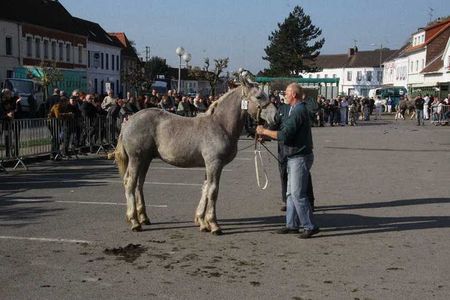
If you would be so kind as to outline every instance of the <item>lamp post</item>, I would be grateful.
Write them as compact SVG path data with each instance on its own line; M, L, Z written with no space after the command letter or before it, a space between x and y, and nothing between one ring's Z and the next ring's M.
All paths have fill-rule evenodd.
M181 75L182 59L186 62L186 66L187 66L191 59L191 54L185 51L186 50L182 47L178 47L176 50L176 53L179 57L179 61L178 80L178 85L177 92L180 93L181 89Z

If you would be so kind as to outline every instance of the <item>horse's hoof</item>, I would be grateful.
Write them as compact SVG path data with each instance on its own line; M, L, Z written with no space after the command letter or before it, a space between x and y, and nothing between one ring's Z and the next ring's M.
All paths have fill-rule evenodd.
M209 232L210 231L209 228L205 227L201 227L200 230L202 232Z
M132 228L133 233L134 232L138 232L142 231L142 227L139 225Z
M220 236L218 235L223 235L223 233L221 229L216 230L211 232L213 235Z
M139 223L142 225L151 225L151 221L148 219L146 219L142 221Z

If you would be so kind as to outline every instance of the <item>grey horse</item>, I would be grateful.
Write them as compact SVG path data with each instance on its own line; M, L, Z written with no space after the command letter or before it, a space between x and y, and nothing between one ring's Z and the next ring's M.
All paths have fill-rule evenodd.
M216 220L216 204L219 188L219 181L223 167L234 159L237 153L238 140L244 125L245 114L249 113L253 118L259 115L269 123L273 123L276 112L276 107L270 101L260 87L245 76L241 76L240 85L228 92L210 106L207 112L194 118L183 117L157 109L145 109L133 115L123 126L114 155L123 181L127 203L126 217L133 231L140 231L142 223L148 225L150 221L146 213L143 190L145 178L152 159L159 158L169 164L179 167L206 167L206 179L203 184L201 198L195 214L195 223L199 226L201 231L208 231L219 236L222 232ZM248 108L242 107L242 99L247 100Z

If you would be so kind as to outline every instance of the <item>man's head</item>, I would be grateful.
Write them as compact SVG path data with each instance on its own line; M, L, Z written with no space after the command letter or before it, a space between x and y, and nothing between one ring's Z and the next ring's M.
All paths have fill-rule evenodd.
M288 85L285 92L285 99L287 104L292 105L299 101L301 101L303 97L303 89L296 83L292 83Z
M53 95L58 95L59 97L60 94L60 90L57 88L56 87L53 91Z

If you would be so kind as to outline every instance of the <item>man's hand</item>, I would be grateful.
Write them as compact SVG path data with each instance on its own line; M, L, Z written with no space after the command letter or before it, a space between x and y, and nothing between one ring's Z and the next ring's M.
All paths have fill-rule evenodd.
M263 135L264 134L264 130L265 130L263 126L262 125L258 125L256 128L256 133L260 135Z

